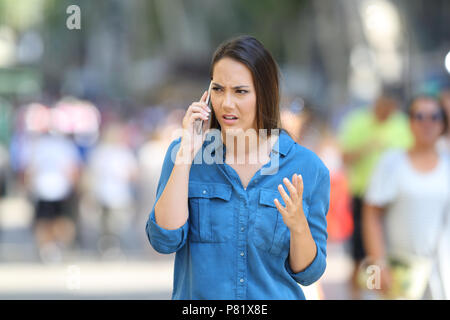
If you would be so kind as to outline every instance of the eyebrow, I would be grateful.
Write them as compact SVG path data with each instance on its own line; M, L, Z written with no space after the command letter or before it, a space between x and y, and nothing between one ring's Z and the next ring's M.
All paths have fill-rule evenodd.
M241 86L236 86L232 88L234 89L248 88L251 86L245 85L239 85ZM223 86L217 83L213 82L212 84L218 87L223 88Z

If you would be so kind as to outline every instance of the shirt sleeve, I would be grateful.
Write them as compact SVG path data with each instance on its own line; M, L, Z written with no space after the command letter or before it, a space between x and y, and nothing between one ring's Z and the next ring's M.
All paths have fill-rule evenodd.
M318 280L324 272L326 268L326 258L327 232L327 225L326 216L329 210L330 188L330 177L328 169L324 165L324 169L322 173L319 177L315 188L312 193L308 218L307 218L309 227L317 248L316 255L311 264L302 271L295 274L290 267L288 259L286 259L285 266L289 274L300 284L306 286L310 285Z
M166 185L174 166L175 157L180 145L181 137L171 143L165 156L160 177L157 188L156 199L146 224L146 232L150 243L157 252L167 254L178 251L186 242L188 230L188 220L184 225L177 229L171 230L164 229L157 224L155 218L155 206L161 195Z
M398 170L396 170L400 155L399 150L391 150L384 153L377 164L370 179L368 187L365 196L365 200L368 204L376 206L383 207L393 201L396 196L397 192L396 174Z

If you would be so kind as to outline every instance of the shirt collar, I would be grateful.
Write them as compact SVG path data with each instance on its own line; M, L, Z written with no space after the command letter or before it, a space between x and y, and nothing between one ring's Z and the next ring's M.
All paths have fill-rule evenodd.
M286 156L291 148L295 142L289 135L285 129L280 129L279 139L277 141L273 147L272 151L276 152L278 147L278 151L281 155Z

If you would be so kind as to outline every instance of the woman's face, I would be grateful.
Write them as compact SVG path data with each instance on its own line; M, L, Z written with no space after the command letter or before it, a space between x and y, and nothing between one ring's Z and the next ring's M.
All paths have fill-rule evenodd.
M245 65L230 58L225 57L216 62L213 68L213 74L211 94L211 101L215 115L223 131L230 132L229 129L242 129L244 132L249 129L257 130L256 113L256 92L253 84L253 80L251 72Z
M444 127L441 110L436 102L430 99L419 99L413 104L410 121L410 126L417 144L430 146L435 144L442 132Z

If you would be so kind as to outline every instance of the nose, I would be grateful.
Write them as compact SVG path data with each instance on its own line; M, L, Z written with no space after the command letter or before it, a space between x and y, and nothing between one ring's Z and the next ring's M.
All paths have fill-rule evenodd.
M222 108L226 110L234 109L234 103L233 98L231 94L231 93L228 92L224 94L224 97L222 101Z

